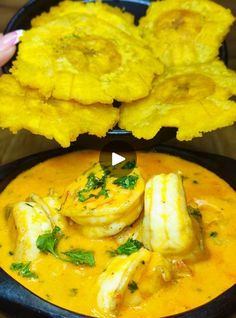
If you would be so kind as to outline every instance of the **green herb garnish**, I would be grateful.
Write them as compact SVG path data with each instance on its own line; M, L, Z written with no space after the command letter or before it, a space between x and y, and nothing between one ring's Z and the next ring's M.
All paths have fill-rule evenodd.
M28 278L38 278L38 275L30 270L30 262L26 263L12 263L10 267L10 268L12 271L16 271L20 276Z
M37 238L36 245L39 250L45 253L50 253L54 255L56 257L58 257L57 247L59 242L62 237L62 233L60 228L57 225L53 230L52 232L46 233L42 235L41 235Z
M134 189L135 186L139 177L135 175L130 175L128 176L123 176L116 179L113 183L114 184L115 184L125 189Z
M84 202L88 200L93 197L96 197L96 195L92 194L87 195L87 196L82 193L84 192L81 191L79 192L78 193L78 198L80 202Z
M128 285L128 288L132 294L133 293L138 289L138 286L136 282L135 281L131 281Z
M215 238L218 236L218 232L214 231L210 233L210 237Z
M143 243L137 240L135 240L131 238L129 238L126 243L125 243L121 245L115 250L111 250L107 251L111 257L114 257L118 255L131 255L131 254L136 252L141 248L143 247Z
M76 249L65 252L63 254L67 256L67 258L62 257L58 252L57 249L58 244L63 235L60 228L59 227L55 227L51 233L46 233L44 234L39 236L36 242L37 247L43 252L46 253L50 253L59 259L63 261L69 262L74 264L77 265L84 265L95 266L95 264L94 253L90 251L85 251L80 249Z
M109 190L104 187L102 187L102 188L96 197L96 198L103 195L106 199L107 198L109 197Z
M91 190L95 189L99 187L99 183L101 182L100 179L97 178L94 173L90 173L88 177L87 178L87 183L85 187L87 192Z
M62 253L65 254L68 258L63 260L72 263L76 265L87 265L91 267L95 266L95 263L94 252L91 251L87 251L79 249L75 249Z
M131 160L133 161L129 161L122 166L122 169L128 169L126 170L132 169L136 167L136 160Z
M106 188L106 180L109 173L109 171L108 170L104 170L104 173L102 177L101 178L97 178L94 173L90 173L88 177L87 178L87 182L84 189L78 191L78 198L80 202L84 202L93 197L96 198L103 196L106 198L110 195L108 194L109 190L107 189ZM97 195L93 194L88 194L88 192L100 188L101 188L100 192Z
M127 242L124 244L118 247L117 252L120 255L129 255L135 252L136 252L143 247L143 243L137 240L135 240L131 238L129 238Z

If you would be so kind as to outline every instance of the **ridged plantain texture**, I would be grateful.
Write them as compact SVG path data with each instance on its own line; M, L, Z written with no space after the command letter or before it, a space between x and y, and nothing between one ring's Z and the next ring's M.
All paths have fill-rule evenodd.
M190 140L195 137L201 137L203 132L208 132L223 127L231 125L236 121L236 106L235 102L228 99L236 94L236 73L226 68L222 62L218 61L213 61L212 63L193 66L172 68L167 70L164 75L157 77L154 83L152 91L148 97L132 103L126 103L122 105L119 126L132 132L135 137L140 138L150 139L154 137L162 127L174 127L178 128L177 135L177 140Z
M35 134L39 134L44 136L49 139L55 139L58 143L64 147L68 147L73 140L74 142L80 134L87 133L102 137L106 135L107 131L113 127L117 123L119 116L119 110L109 105L94 104L89 107L72 101L65 101L57 100L52 98L47 100L43 98L34 90L22 87L12 75L5 75L0 78L0 128L8 128L14 133L24 128Z
M141 19L140 26L140 33L146 41L148 46L152 49L154 55L158 58L167 66L185 65L209 62L218 56L219 50L225 36L229 31L230 27L235 20L229 9L226 9L212 1L206 0L165 0L152 2L145 17Z
M90 15L94 18L98 18L103 20L109 23L125 32L129 34L137 34L138 30L134 23L134 16L127 12L122 11L122 9L97 1L98 2L86 2L88 3L77 1L61 1L58 6L52 7L49 12L45 12L33 19L31 22L32 27L42 26L54 20L56 20L74 13L81 15L82 14L86 14Z
M133 36L104 20L88 14L72 13L39 27L35 27L28 31L24 32L16 60L11 71L20 83L24 86L28 86L39 90L41 94L47 98L52 97L64 100L74 100L84 104L102 103L110 104L115 100L129 102L149 95L154 75L163 73L163 65L153 57L151 53L145 46L141 38Z

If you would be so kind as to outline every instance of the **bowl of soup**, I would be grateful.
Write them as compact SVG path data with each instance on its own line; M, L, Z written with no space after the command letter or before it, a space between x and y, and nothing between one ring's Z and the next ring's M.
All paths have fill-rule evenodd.
M182 317L217 317L232 311L235 303L235 269L234 250L236 242L234 221L236 200L235 193L235 178L231 169L235 164L234 160L212 155L199 154L165 147L147 152L137 152L137 163L129 163L129 170L121 176L106 172L104 176L99 163L99 152L92 150L74 151L64 154L62 150L35 155L1 168L1 182L0 209L1 274L3 282L0 287L0 296L5 307L11 302L11 307L51 317L162 317L176 315Z

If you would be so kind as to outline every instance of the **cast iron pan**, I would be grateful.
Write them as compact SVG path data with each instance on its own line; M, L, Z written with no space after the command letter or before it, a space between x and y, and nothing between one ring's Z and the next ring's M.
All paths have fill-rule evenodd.
M49 10L51 6L57 5L61 0L30 0L15 14L8 24L4 32L5 33L10 32L17 29L29 29L31 19L45 11ZM135 23L137 24L139 18L145 15L147 9L150 4L151 0L104 0L103 2L109 3L110 5L115 6L122 8L131 13L135 16ZM150 142L147 144L146 140L141 139L139 140L132 135L130 131L123 130L116 127L107 133L107 137L111 138L114 137L123 137L130 142L136 145L136 148L143 148L145 144L150 147ZM153 144L161 143L166 141L175 137L176 133L176 129L168 127L166 128L162 128L156 136L152 139ZM220 49L220 56L223 61L227 64L227 47L225 41ZM79 141L81 141L82 136L86 142L90 142L95 139L88 135L83 135L79 137ZM4 66L3 71L8 74L10 69L12 64L12 60ZM119 103L115 102L115 106L119 107ZM92 0L85 0L85 2L89 2ZM16 58L14 56L13 60Z
M84 318L89 316L80 315L63 309L43 300L22 286L2 270L0 270L0 307L5 311L12 313L17 313L17 318L35 317L60 318ZM236 161L232 159L217 155L203 153L183 150L176 148L165 146L159 146L151 149L152 151L174 155L196 163L212 171L222 178L236 190ZM205 305L184 313L172 316L178 318L214 318L223 317L225 318L236 310L236 284L222 294ZM77 145L67 149L59 149L36 154L16 161L0 167L0 192L4 189L10 181L14 179L17 175L33 166L50 158L81 149Z

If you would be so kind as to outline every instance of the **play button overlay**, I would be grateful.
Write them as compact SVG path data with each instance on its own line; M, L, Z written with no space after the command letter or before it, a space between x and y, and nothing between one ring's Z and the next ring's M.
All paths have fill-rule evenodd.
M108 143L101 149L99 161L103 169L109 169L111 177L120 177L125 176L130 174L136 166L136 153L132 146L128 143L123 141L116 140Z
M126 160L126 158L114 152L112 152L112 166L116 166L116 165L121 163Z

